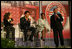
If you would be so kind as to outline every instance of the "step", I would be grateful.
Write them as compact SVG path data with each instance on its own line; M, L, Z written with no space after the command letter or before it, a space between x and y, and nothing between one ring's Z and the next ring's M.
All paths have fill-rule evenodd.
M55 47L55 44L53 39L45 39L45 41L40 40L42 39L34 40L33 42L29 41L24 42L22 38L17 38L15 44L15 46L22 46L27 47L25 46L36 47L42 47L40 48L45 47ZM70 39L65 39L64 42L65 47L66 46L70 46L71 42L70 44ZM59 46L61 46L60 43L59 41Z

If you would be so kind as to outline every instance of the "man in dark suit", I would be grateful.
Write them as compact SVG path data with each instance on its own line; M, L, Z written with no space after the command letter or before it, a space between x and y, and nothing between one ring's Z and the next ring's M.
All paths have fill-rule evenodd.
M21 18L20 19L20 25L22 30L23 28L24 32L24 38L26 42L27 40L28 36L27 38L27 33L28 31L32 31L32 32L29 39L30 41L34 41L32 39L35 32L35 28L31 27L30 26L31 19L29 18L30 12L29 11L25 11L24 15L25 13L25 16Z
M63 20L62 16L59 12L58 14L58 8L56 8L53 10L54 14L50 17L51 24L50 22L51 28L52 30L53 28L54 37L54 41L56 45L57 48L59 46L58 35L59 34L61 46L64 46L64 41L62 32L63 28L62 23L61 23Z

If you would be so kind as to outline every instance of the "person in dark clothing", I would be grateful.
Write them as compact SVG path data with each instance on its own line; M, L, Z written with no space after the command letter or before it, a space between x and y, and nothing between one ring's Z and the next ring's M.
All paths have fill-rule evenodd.
M52 30L53 28L54 37L54 41L56 45L57 48L59 46L58 35L59 33L60 41L61 45L64 46L64 41L62 32L63 28L62 23L61 23L63 20L62 16L59 12L58 14L58 8L56 8L53 10L54 14L50 17L51 24L50 22L51 28Z
M21 18L20 19L20 25L22 30L23 28L24 32L24 38L26 42L27 40L28 36L27 38L27 33L28 31L32 31L32 32L29 39L30 41L34 41L32 39L35 32L35 28L31 27L30 28L30 23L31 19L29 19L29 15L30 15L29 11L25 11L24 15L25 13L25 16Z
M13 26L13 18L12 20L11 16L9 12L7 13L5 13L3 21L4 21L5 28L6 34L6 38L10 38L9 37L10 32L12 32L12 40L15 40L15 28Z

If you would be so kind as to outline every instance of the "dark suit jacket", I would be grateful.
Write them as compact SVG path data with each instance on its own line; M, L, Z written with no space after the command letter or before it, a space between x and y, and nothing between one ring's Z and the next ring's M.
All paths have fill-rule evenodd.
M25 16L21 18L20 19L20 23L21 29L28 29L30 26L30 20L28 18L28 21L26 21Z
M51 29L60 30L64 29L63 28L62 23L60 23L64 20L63 19L61 14L56 14L60 17L55 20L55 14L54 14L50 17L50 21Z

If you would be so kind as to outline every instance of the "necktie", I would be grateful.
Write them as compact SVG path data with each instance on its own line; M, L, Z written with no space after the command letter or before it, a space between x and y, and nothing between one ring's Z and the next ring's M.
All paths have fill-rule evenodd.
M55 17L55 22L56 20L56 15Z

